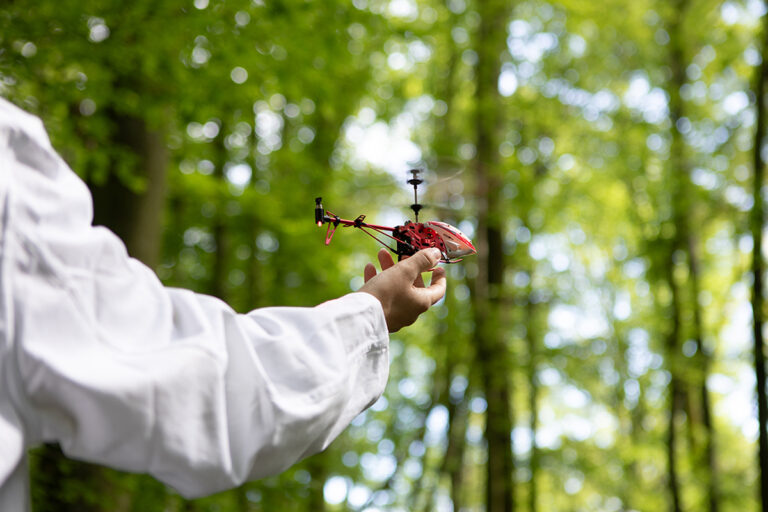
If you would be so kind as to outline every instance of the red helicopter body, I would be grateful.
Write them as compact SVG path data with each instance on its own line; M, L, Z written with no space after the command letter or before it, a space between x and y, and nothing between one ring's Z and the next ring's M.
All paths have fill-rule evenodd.
M438 248L442 255L441 263L455 263L465 256L475 254L476 250L469 238L457 228L446 223L437 221L418 222L418 214L422 207L417 201L417 186L424 181L417 177L419 170L412 170L414 177L407 182L414 186L414 202L411 206L415 213L416 222L406 221L403 225L392 227L364 223L365 215L361 215L354 220L343 219L323 209L321 197L316 198L315 219L317 226L328 224L326 235L325 244L329 244L338 226L355 227L360 229L386 247L400 258L411 255L420 250L433 247ZM376 232L395 241L397 246L394 248L371 232Z

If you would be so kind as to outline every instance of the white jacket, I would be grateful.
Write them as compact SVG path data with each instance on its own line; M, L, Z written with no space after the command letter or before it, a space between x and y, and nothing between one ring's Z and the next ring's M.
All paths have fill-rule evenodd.
M149 473L190 497L202 496L282 471L300 459L325 448L357 414L373 403L383 391L388 373L388 332L380 303L368 293L353 293L312 308L266 308L239 315L218 299L181 289L165 288L150 269L127 255L123 243L106 228L92 226L92 200L85 185L53 150L40 120L0 98L0 511L28 510L26 449L42 442L58 442L67 455L124 470Z

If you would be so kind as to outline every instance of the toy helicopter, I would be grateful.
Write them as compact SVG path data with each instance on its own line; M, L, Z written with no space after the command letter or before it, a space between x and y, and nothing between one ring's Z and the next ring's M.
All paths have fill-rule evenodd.
M414 169L409 171L413 177L406 182L414 187L414 203L410 207L415 214L414 222L407 220L400 226L391 227L371 224L364 222L365 215L361 215L353 220L342 219L331 212L324 209L321 196L315 199L315 221L318 226L328 223L325 241L325 245L329 245L334 234L339 225L346 227L356 227L373 238L393 253L398 255L398 259L415 254L418 250L434 247L438 248L441 252L442 257L439 263L455 263L460 261L463 257L477 252L470 239L455 227L443 222L436 221L418 222L418 215L423 206L418 203L417 188L423 181L419 176L420 170ZM371 232L373 231L396 242L395 248Z

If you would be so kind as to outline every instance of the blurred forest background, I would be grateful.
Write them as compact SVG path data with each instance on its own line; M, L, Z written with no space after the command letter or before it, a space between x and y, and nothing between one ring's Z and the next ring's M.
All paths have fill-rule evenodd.
M359 288L364 264L375 259L377 244L354 230L340 230L329 248L313 221L314 196L323 196L326 208L349 219L363 213L374 223L398 223L410 217L407 169L426 168L423 218L447 221L473 237L480 254L450 267L446 299L413 327L391 337L392 367L387 393L327 450L281 475L204 499L188 501L150 477L126 474L64 459L55 445L32 453L32 492L35 511L606 511L768 511L768 442L766 436L765 365L763 350L764 301L765 109L768 45L766 5L762 0L132 0L5 0L0 3L0 94L44 119L55 146L93 190L97 223L109 226L124 239L131 253L153 267L165 283L219 296L241 311L269 305L310 306Z

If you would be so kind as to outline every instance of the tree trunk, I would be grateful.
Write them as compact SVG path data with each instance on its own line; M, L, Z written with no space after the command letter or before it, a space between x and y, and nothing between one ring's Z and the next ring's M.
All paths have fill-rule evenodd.
M235 508L237 512L247 512L252 509L248 498L247 483L240 486L232 491L234 494Z
M762 331L764 322L764 293L763 286L764 264L762 253L762 232L764 224L764 206L762 192L764 184L764 163L761 151L762 151L766 127L764 98L765 92L765 83L768 78L768 15L763 15L763 40L761 46L762 58L756 73L755 82L755 97L756 121L755 140L753 146L754 177L753 184L753 196L754 202L750 220L753 243L752 268L753 283L751 300L752 304L754 351L759 428L759 450L758 454L761 507L762 512L768 512L768 439L766 429L768 418L768 400L766 396L766 378L764 344Z
M461 331L455 316L450 316L438 326L438 346L442 347L443 387L438 401L448 410L447 445L437 472L436 483L439 483L441 475L446 475L450 482L450 497L455 511L463 509L462 486L464 479L464 459L466 444L466 435L469 418L469 403L472 385L470 375L464 375L468 378L467 386L459 396L451 390L454 378L462 374L460 370L469 371L466 367L462 368L465 362L471 359L471 343ZM459 307L458 302L453 294L447 294L444 307L451 311L457 311Z
M676 234L672 251L685 253L688 267L689 307L693 322L688 331L695 344L696 350L695 366L686 372L690 377L680 383L685 388L681 390L688 413L688 428L691 452L694 458L693 472L698 475L700 483L707 491L707 507L710 512L718 512L718 498L714 446L714 431L710 416L710 397L706 386L709 364L709 357L703 341L703 324L701 308L699 304L700 284L700 274L696 241L689 224L696 221L695 201L690 179L691 165L686 155L685 142L677 125L684 117L684 104L679 92L686 83L685 35L682 26L688 5L687 0L678 0L674 17L669 27L670 39L670 60L671 78L669 87L670 103L670 123L672 127L672 142L670 150L670 160L672 164L670 181L673 187L672 208ZM681 302L677 307L684 308Z
M228 159L228 152L225 146L224 140L226 136L226 125L222 122L220 126L220 130L214 144L215 158L214 164L215 194L214 200L215 204L215 211L212 221L212 232L215 249L214 256L208 288L208 293L226 301L227 289L227 276L228 250L229 243L227 230L227 202L229 197L225 173L225 169Z
M707 491L707 507L710 512L717 512L719 508L719 488L718 484L715 445L715 431L711 416L711 399L707 386L707 380L709 372L711 356L708 349L704 343L704 332L701 308L699 304L700 286L700 275L697 246L695 238L689 234L688 243L691 292L691 302L693 311L694 333L694 339L697 348L696 357L696 382L692 391L698 390L698 397L691 396L691 400L698 398L701 416L700 418L703 438L703 447L696 463L702 473L702 485Z
M449 411L450 419L448 435L448 441L441 471L448 475L450 482L450 496L455 510L463 510L463 494L462 490L464 478L464 463L466 448L466 434L469 418L469 394L467 390L460 401L456 403L450 402Z
M144 119L114 113L112 117L117 129L115 136L115 146L126 150L137 158L136 164L130 175L138 177L143 181L139 191L126 185L125 180L120 178L115 171L119 168L119 163L113 162L113 170L103 184L90 183L94 201L94 224L106 226L116 233L125 243L130 255L140 260L152 268L159 262L163 224L162 220L165 203L167 170L169 165L169 156L163 134L148 127Z
M326 509L326 503L324 497L324 486L328 476L328 467L326 454L322 453L313 456L307 461L306 466L311 476L311 480L309 486L309 495L306 504L306 508L307 512L324 512Z
M669 490L671 497L670 509L674 512L680 512L681 505L677 459L678 445L676 427L676 419L681 411L692 404L688 383L683 376L680 341L685 335L685 316L683 298L683 284L678 284L675 269L683 263L678 260L685 254L688 266L691 259L686 244L689 234L688 217L690 213L690 192L687 185L689 166L685 156L685 143L677 124L683 117L683 101L679 91L686 81L683 23L689 0L676 0L667 28L670 35L669 52L669 66L671 74L667 87L669 98L669 116L671 135L670 153L667 179L670 185L669 205L674 226L674 234L669 243L667 266L667 280L672 293L671 315L672 325L667 340L667 357L671 375L668 441ZM690 413L687 420L689 428L693 431L694 419ZM691 443L693 448L694 436L690 435Z
M31 453L31 496L33 505L32 509L36 512L98 512L102 510L102 503L100 498L108 496L104 491L104 469L98 466L66 458L57 444L45 444Z
M680 291L675 279L675 268L674 255L677 251L679 234L676 233L669 253L670 257L667 266L667 281L671 291L671 302L670 309L671 327L667 335L666 346L666 356L667 364L671 377L669 388L669 410L667 439L668 489L670 497L670 512L681 512L680 490L677 459L678 443L676 421L683 408L684 390L679 373L679 355L680 351L679 342L682 325L682 316L680 296Z
M626 334L614 323L614 330L616 341L616 353L614 361L616 370L620 375L619 381L615 387L614 410L619 423L619 431L629 446L629 457L623 457L622 468L624 472L618 495L622 502L622 511L634 510L634 497L637 493L637 484L640 480L636 467L636 446L638 446L637 434L640 422L636 417L641 406L643 396L638 396L637 404L631 410L627 407L625 387L629 377L628 366ZM612 302L611 310L616 302Z
M673 512L681 512L679 485L679 479L677 471L677 458L676 454L677 442L676 428L675 425L677 414L680 409L681 394L680 389L679 380L673 376L671 381L669 390L670 398L670 411L668 423L667 442L667 451L668 479L667 483L670 496L670 510Z
M497 88L501 53L505 47L507 2L491 0L477 3L480 19L476 37L477 65L475 70L476 108L475 122L476 142L475 172L477 177L478 261L478 274L475 282L473 300L476 333L475 342L482 383L487 403L485 437L487 443L486 510L490 512L510 512L514 507L513 467L511 434L512 424L511 395L508 372L510 368L508 348L500 324L500 302L504 269L500 199L500 181L497 151L498 143L500 99Z
M528 297L526 314L527 322L526 336L528 345L528 364L529 398L531 442L529 461L530 481L529 485L528 506L529 512L538 512L538 500L537 483L540 464L540 455L535 438L538 427L538 399L539 385L537 375L538 353L538 344L535 321L536 313L536 307L530 289Z

